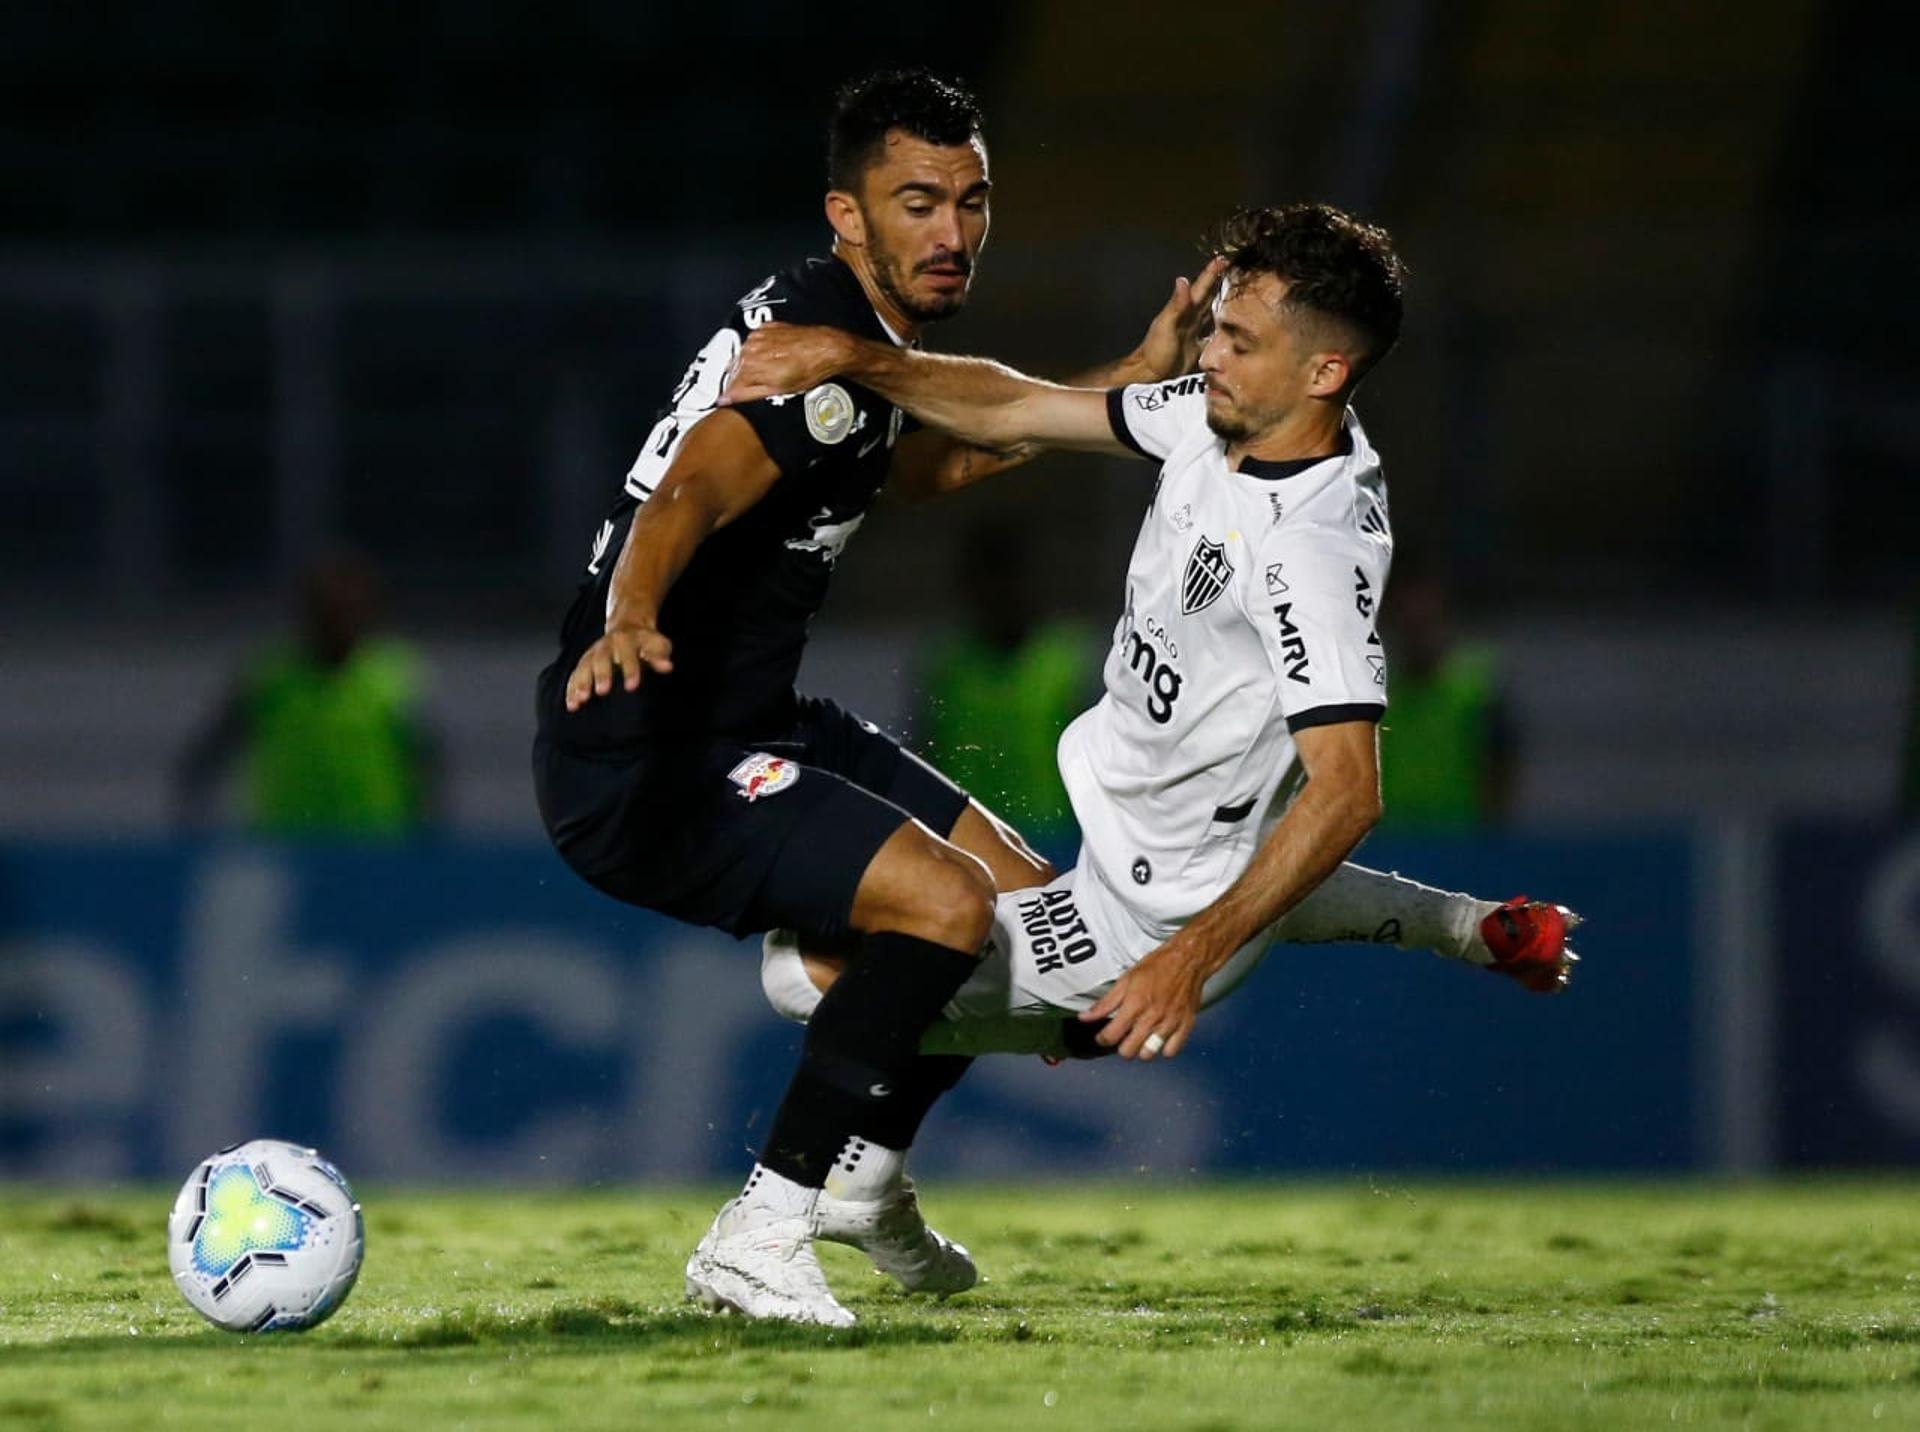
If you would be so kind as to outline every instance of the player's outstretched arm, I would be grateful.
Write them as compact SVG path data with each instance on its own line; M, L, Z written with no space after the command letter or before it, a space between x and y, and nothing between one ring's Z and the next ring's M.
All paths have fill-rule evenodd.
M741 353L721 406L808 389L841 374L875 391L925 423L972 444L1002 451L1028 443L1119 453L1128 451L1111 430L1104 390L1072 388L1032 378L991 360L926 354L857 338L832 328L768 324L754 331Z
M636 510L612 576L605 634L582 655L566 685L566 707L575 712L596 696L609 696L617 679L628 692L638 690L644 670L664 675L672 670L671 641L658 630L658 613L667 593L704 539L757 504L781 474L748 421L737 413L708 414L689 430L651 497Z
M1308 780L1239 879L1171 939L1126 971L1101 1000L1080 1016L1085 1021L1110 1020L1097 1039L1128 1058L1174 1057L1183 1048L1198 1015L1204 983L1238 951L1320 884L1372 828L1381 813L1375 722L1350 721L1301 729L1294 737Z
M1225 267L1225 260L1216 258L1191 280L1183 276L1174 279L1172 292L1150 323L1140 343L1124 356L1067 378L1066 387L1100 389L1162 381L1193 371L1210 321L1212 301ZM958 490L988 477L1019 467L1044 449L1037 442L996 450L964 442L936 430L925 430L906 436L896 446L889 472L889 490L913 502Z

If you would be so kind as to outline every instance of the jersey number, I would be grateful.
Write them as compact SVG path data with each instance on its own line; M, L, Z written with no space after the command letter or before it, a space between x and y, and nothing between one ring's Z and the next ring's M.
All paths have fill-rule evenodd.
M688 431L715 407L741 346L741 335L730 327L718 330L693 360L673 394L671 411L652 428L627 476L625 486L628 494L643 502L658 485Z

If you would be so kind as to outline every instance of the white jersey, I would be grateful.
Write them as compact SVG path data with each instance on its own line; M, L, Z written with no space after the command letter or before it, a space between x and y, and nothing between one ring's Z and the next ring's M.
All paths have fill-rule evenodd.
M1105 696L1062 734L1058 763L1084 837L1080 870L1105 886L1137 927L1131 939L1162 938L1213 902L1242 873L1302 782L1293 733L1315 725L1381 717L1387 704L1385 654L1375 628L1393 546L1381 465L1352 411L1345 415L1343 454L1284 464L1247 459L1230 471L1223 442L1206 425L1204 380L1196 376L1109 392L1109 414L1117 438L1162 465L1161 476L1131 557L1124 610L1104 672Z

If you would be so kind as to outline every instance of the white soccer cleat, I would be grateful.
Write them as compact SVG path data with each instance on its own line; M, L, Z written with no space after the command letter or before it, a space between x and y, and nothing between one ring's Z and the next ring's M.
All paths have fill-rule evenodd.
M814 1218L802 1213L778 1211L742 1203L738 1197L726 1203L686 1264L686 1296L713 1311L734 1311L753 1319L769 1319L836 1328L852 1327L856 1316L837 1302L828 1286L813 1246Z
M893 1277L907 1292L927 1292L943 1297L970 1289L978 1282L978 1271L966 1248L929 1228L921 1213L912 1181L905 1178L885 1197L870 1201L843 1200L823 1192L816 1208L817 1237L865 1251L877 1269Z

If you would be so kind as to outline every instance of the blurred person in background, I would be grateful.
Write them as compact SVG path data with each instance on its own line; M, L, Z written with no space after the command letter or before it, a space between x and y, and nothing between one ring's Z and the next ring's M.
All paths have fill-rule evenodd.
M182 754L175 777L177 808L184 824L206 824L221 780L236 764L242 769L242 820L251 832L272 836L395 837L418 831L437 808L440 770L437 734L424 709L422 664L410 644L380 633L382 581L370 562L351 554L334 554L311 563L299 579L297 629L250 660Z
M1466 831L1500 825L1510 813L1516 743L1509 711L1501 691L1496 656L1488 646L1458 642L1450 620L1450 591L1441 573L1406 563L1395 574L1384 600L1383 624L1392 654L1393 707L1381 730L1381 779L1384 807L1382 829L1433 832Z
M1039 850L1054 853L1070 847L1075 829L1072 811L1056 765L1056 745L1066 725L1098 696L1099 676L1095 637L1081 622L1035 619L1041 610L1033 592L1030 538L1017 523L996 519L975 524L961 542L955 586L960 596L962 626L935 642L922 669L920 729L929 759L944 773L1012 822Z

